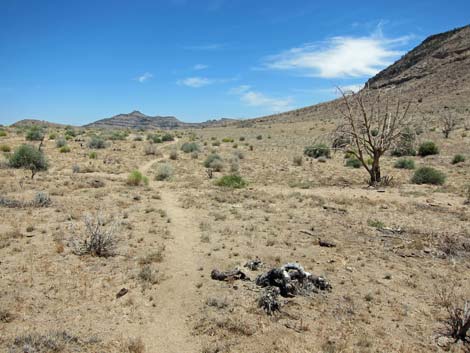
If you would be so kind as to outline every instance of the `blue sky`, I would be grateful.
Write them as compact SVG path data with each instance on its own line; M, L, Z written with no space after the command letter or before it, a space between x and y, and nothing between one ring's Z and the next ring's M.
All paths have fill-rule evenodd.
M22 118L33 118L79 125L120 113L139 110L148 115L173 115L184 121L197 121L225 117L255 117L305 106L335 98L335 86L356 89L376 72L390 64L429 35L469 24L470 1L395 1L388 4L371 1L222 0L156 0L152 1L86 0L74 1L54 0L0 0L0 124L9 124Z

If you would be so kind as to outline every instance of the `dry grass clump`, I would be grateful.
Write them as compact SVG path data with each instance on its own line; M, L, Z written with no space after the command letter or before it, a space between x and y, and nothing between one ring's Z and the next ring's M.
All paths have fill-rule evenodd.
M105 216L104 216L99 212L94 215L89 214L85 216L84 221L85 230L83 236L79 237L74 237L71 241L72 250L75 254L80 255L89 254L93 256L105 257L114 256L118 241L117 233L118 233L120 222L114 220L108 223ZM75 233L74 225L72 225L72 232Z
M98 340L93 338L86 341L80 339L79 337L72 335L66 331L53 331L44 334L36 333L29 333L16 337L13 342L9 347L9 353L38 353L42 352L46 353L52 352L57 353L78 352L82 351L84 346L97 344Z

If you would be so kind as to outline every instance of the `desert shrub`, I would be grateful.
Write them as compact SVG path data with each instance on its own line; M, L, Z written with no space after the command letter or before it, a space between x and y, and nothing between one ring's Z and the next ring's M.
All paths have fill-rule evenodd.
M49 139L51 140L55 140L57 136L57 134L56 133L53 133L49 134Z
M462 163L465 162L465 158L464 156L460 154L456 154L453 158L451 163L454 164Z
M97 153L94 151L93 151L89 153L88 157L91 159L96 159L97 157Z
M415 164L413 160L412 159L402 158L400 159L398 159L394 165L395 168L402 169L415 169Z
M41 151L30 145L23 144L15 151L9 160L9 166L13 168L22 168L31 170L32 174L31 179L39 171L47 170L48 166L47 161L42 151Z
M147 136L147 140L152 141L154 143L162 143L162 139L159 135L153 134L148 134Z
M240 168L239 163L239 159L235 156L234 156L229 160L230 168L230 172L232 173L236 173L238 172Z
M57 142L55 143L57 148L60 148L66 146L67 142L63 137L61 137L55 141Z
M421 167L417 169L412 178L411 181L416 184L423 184L440 185L444 184L446 178L445 174L431 167Z
M79 165L74 164L72 167L72 173L77 174L75 173L80 173L81 168L80 167Z
M158 269L154 269L151 265L144 265L139 273L139 279L144 282L150 284L155 284L159 283L161 279L161 275L159 273Z
M173 168L170 164L166 163L159 165L158 170L157 168L157 173L155 177L156 180L161 181L169 179L173 174Z
M220 142L218 141L214 141L213 143L212 141L212 146L220 146Z
M52 202L48 193L44 192L37 192L32 202L32 204L36 207L45 207L49 206Z
M293 157L293 162L294 166L302 166L303 162L303 156L299 155Z
M3 152L10 152L11 150L10 146L3 144L1 145L0 146L0 151Z
M0 137L4 137L7 136L7 132L4 130L0 130Z
M122 140L126 140L128 133L124 131L113 131L108 137L109 140L114 141Z
M347 167L356 168L356 169L361 167L362 165L360 161L356 158L348 158L345 164Z
M464 195L465 199L464 204L469 205L470 205L470 184L468 184L464 186Z
M317 145L309 146L305 147L304 152L305 155L314 158L324 157L329 158L330 156L330 149L327 145L323 144L315 144Z
M105 140L101 137L100 136L92 135L88 143L88 147L94 149L102 149L106 148L106 144Z
M169 158L172 160L177 160L178 158L178 151L176 149L172 149L170 152Z
M64 146L59 149L60 153L69 153L71 150L69 146L67 145Z
M223 138L222 141L222 142L227 143L232 143L235 141L233 140L235 139L231 138L225 137L227 138Z
M22 353L26 352L37 353L48 352L52 353L71 352L78 352L83 350L85 345L93 346L97 341L82 339L65 331L51 331L43 334L34 332L32 333L27 333L17 336L9 347L8 352L11 353ZM92 349L92 350L96 351L98 350Z
M142 184L147 185L148 185L148 178L141 173L140 171L136 170L135 170L131 172L127 179L127 184L133 186L138 186Z
M37 126L33 126L27 131L26 136L26 140L31 141L40 141L44 138L44 134L43 129Z
M140 338L129 338L121 343L120 352L123 353L143 353L146 351L144 341L139 337Z
M246 186L247 184L246 182L241 176L237 175L226 175L217 180L216 183L217 186L232 188L242 188Z
M174 137L170 134L167 133L163 135L161 139L163 142L174 141Z
M68 125L65 129L65 134L66 136L75 137L77 136L77 133L73 127L69 126Z
M211 168L215 170L216 171L221 171L223 168L223 161L221 157L217 154L213 153L208 156L204 162L204 166L207 168Z
M234 151L233 154L235 156L239 159L241 160L245 158L243 157L245 157L243 152L238 150L239 151Z
M181 146L181 149L184 153L188 153L195 152L199 151L199 147L197 143L193 142L186 142Z
M144 154L147 155L157 155L159 152L156 145L152 144L153 143L148 143L144 148Z
M84 234L80 236L74 235L71 241L72 250L77 255L82 255L89 254L94 256L105 257L114 256L118 240L117 234L120 226L120 222L113 220L109 222L107 220L99 211L96 215L87 214L84 218ZM72 232L75 233L75 228L72 226Z
M191 158L194 159L198 159L199 157L199 155L197 151L195 151L191 153Z
M398 142L396 148L391 151L391 155L396 157L411 156L415 156L416 154L415 146L416 140L416 136L417 132L413 132L410 128L406 128L402 133Z
M143 137L139 135L140 136L135 136L133 140L136 141L143 141Z
M425 141L427 142L423 142L419 147L418 154L423 157L430 155L434 155L439 154L439 150L435 143L431 141Z
M245 141L245 137L243 136L242 135L239 139L239 141Z
M236 143L232 145L232 148L237 149L238 147L238 143L237 145Z

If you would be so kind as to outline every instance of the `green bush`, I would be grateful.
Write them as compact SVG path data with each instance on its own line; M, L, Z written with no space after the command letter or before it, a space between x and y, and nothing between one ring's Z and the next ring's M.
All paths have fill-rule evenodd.
M92 135L88 143L88 147L94 149L103 149L106 147L106 143L104 139L102 137L94 135L93 137Z
M220 146L220 142L218 141L214 141L213 143L212 141L212 146Z
M262 140L263 136L262 138L262 135L259 135L255 138L258 140Z
M170 134L166 133L168 134L163 135L161 139L163 142L174 141L174 137Z
M169 158L172 160L177 160L178 158L178 153L176 149L172 149L170 152Z
M219 186L233 188L242 188L246 186L247 184L246 182L241 176L237 175L227 175L222 177L216 181L216 185Z
M346 160L346 164L345 164L347 167L356 168L356 169L361 167L362 165L362 163L356 158L349 158Z
M3 152L10 152L11 150L10 146L3 144L4 145L0 145L0 151Z
M15 151L9 160L9 166L13 168L22 168L31 170L32 174L32 179L37 171L47 170L48 164L43 152L30 145L23 144Z
M157 172L155 179L159 181L161 181L169 179L173 174L173 168L170 164L164 163L166 164L162 164L158 167Z
M239 141L245 141L245 137L243 136L242 135L239 139Z
M142 184L147 185L148 185L148 178L141 173L141 172L137 170L133 170L128 177L127 182L128 185L134 186L138 186Z
M444 184L446 178L445 174L431 167L422 167L417 169L412 178L411 181L416 184L423 184L440 185Z
M162 140L160 136L155 134L148 134L147 136L147 140L152 141L154 143L162 143Z
M8 135L7 134L6 131L2 130L0 130L0 137L4 137Z
M69 153L71 150L69 146L67 145L64 146L59 149L60 153Z
M197 143L193 142L186 142L181 146L181 149L184 153L188 153L195 152L199 151L199 147Z
M31 141L40 141L44 138L44 134L43 129L37 126L33 126L27 131L26 136L26 140Z
M465 157L463 156L464 155L458 154L454 156L451 163L454 164L462 163L465 162Z
M223 138L222 141L222 142L227 143L232 143L235 141L233 140L235 139L231 138L225 137L227 138Z
M88 157L91 159L96 159L97 157L97 153L94 151L93 151L89 153Z
M435 155L439 154L439 150L435 143L431 141L425 141L427 142L423 142L419 147L418 154L423 157L430 155Z
M324 156L322 157L330 158L330 149L327 145L323 144L315 144L317 145L309 146L305 147L304 152L305 155L314 158L318 158Z
M67 126L65 129L65 135L68 136L72 137L76 137L77 135L76 131L71 126Z
M397 160L394 166L395 168L402 169L407 169L412 170L410 169L415 169L415 164L413 160L412 159L402 158L398 160Z
M57 136L57 134L56 133L52 133L49 135L49 139L51 140L55 140Z
M124 131L114 131L108 136L108 140L115 141L117 141L126 140L128 133Z

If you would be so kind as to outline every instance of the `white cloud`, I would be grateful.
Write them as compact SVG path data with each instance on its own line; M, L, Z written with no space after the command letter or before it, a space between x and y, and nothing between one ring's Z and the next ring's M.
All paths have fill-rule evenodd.
M248 85L242 85L233 88L228 92L231 94L235 94L240 96L240 100L245 104L250 106L259 107L265 108L271 112L279 112L289 110L291 104L293 100L289 97L285 98L277 98L268 96L260 92L255 91L250 89L252 88Z
M198 88L206 86L211 84L215 82L214 81L210 79L203 77L190 77L185 79L179 80L176 82L180 85L188 86L189 87Z
M264 62L264 67L269 69L284 70L296 70L306 76L310 76L326 78L369 77L374 75L382 69L389 65L404 52L395 49L407 43L410 38L409 36L392 39L385 38L379 33L366 37L334 37L324 42L316 44L308 44L295 48L290 49L279 54L267 57Z
M202 64L197 64L193 66L193 69L196 70L203 70L208 68L208 65Z
M153 74L149 73L150 72L145 72L145 73L135 79L138 81L141 83L142 83L152 78L153 78Z

